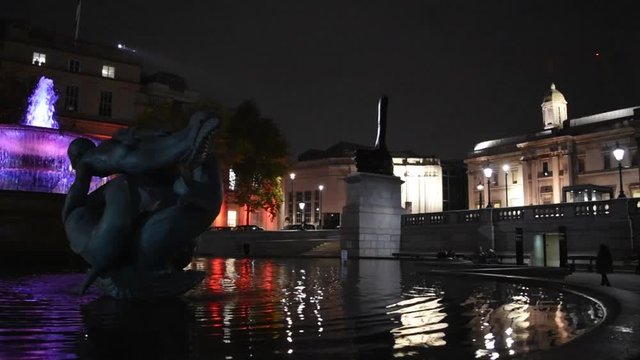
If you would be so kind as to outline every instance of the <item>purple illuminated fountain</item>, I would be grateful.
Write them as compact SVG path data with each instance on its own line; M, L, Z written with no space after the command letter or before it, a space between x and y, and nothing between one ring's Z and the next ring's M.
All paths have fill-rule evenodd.
M55 118L55 103L58 99L53 86L53 81L43 76L40 79L29 100L29 106L22 125L0 125L0 190L10 190L55 193L66 193L73 181L74 175L66 151L69 143L81 135L58 130L58 124ZM101 180L96 179L92 187L100 186Z

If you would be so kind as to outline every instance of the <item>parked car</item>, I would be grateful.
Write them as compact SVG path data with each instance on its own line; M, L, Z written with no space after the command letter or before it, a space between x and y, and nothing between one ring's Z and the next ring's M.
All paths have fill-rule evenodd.
M233 231L234 229L233 227L225 226L213 226L215 227L210 227L210 230L217 231Z
M286 225L284 228L284 230L315 230L315 226L312 224L308 224L304 223L306 224L294 224Z
M236 231L263 231L264 229L256 225L237 225L235 228Z

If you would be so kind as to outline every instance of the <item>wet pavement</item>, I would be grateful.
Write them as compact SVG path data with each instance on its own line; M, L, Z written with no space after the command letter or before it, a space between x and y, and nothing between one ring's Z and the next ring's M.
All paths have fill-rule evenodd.
M600 286L600 274L592 272L575 272L559 282L565 284L574 289L587 295L592 296L603 302L609 313L608 317L601 326L565 345L545 352L533 353L521 357L525 359L543 359L547 360L576 358L612 360L625 359L640 359L640 275L633 273L617 273L609 274L610 287Z
M608 274L608 278L613 288L631 291L640 294L640 274L637 274L629 272L623 273L614 273ZM593 287L600 287L600 274L593 272L575 272L565 278L565 282L568 284Z

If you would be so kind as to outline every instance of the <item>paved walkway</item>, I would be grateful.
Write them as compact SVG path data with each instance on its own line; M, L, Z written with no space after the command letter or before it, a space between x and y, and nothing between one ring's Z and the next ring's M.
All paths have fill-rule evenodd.
M610 287L631 291L640 294L640 274L637 274L629 272L623 273L614 273L608 274L608 278L612 286ZM600 274L593 272L576 271L565 278L565 283L591 287L600 287Z

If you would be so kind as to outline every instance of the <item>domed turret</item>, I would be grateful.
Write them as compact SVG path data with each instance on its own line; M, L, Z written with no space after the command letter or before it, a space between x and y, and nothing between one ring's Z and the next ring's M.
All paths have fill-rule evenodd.
M557 128L563 128L563 121L567 119L567 102L563 94L555 88L555 84L552 83L548 94L543 99L542 107L543 123L544 129Z

